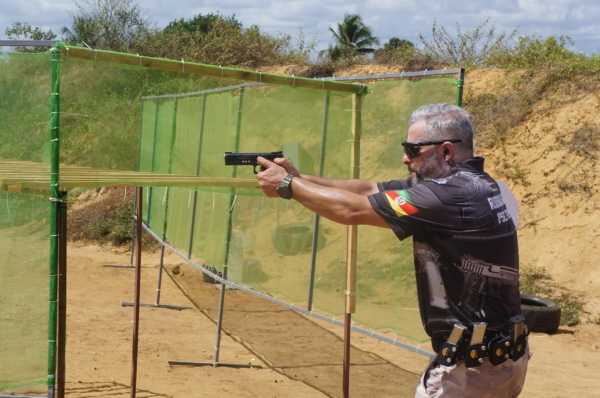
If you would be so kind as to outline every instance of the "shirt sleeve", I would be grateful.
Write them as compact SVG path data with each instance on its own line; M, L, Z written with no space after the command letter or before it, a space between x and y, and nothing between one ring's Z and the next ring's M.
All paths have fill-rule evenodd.
M377 183L378 188L380 192L384 191L393 190L404 190L409 188L409 186L407 180L392 180L394 181L385 182L381 182Z
M458 207L446 197L440 198L429 186L428 181L407 189L394 190L395 184L381 185L389 189L367 196L374 210L381 215L400 240L402 240L419 232L432 231L446 232L453 231L459 231L461 227L461 219Z

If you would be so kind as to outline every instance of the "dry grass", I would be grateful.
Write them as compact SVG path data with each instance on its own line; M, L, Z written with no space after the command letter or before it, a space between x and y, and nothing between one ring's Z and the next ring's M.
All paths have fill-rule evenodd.
M131 244L132 235L134 188L113 188L109 187L86 191L69 199L69 207L67 223L68 240L88 243L109 244L119 246ZM143 250L154 250L157 246L156 241L145 231L142 236Z

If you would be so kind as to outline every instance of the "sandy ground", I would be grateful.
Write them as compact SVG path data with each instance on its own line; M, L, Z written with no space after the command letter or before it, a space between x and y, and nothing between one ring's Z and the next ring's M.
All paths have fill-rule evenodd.
M168 360L212 363L215 343L216 318L219 293L215 285L202 282L201 273L167 251L160 304L190 306L194 309L181 310L141 307L137 391L137 397L342 397L342 359L343 355L342 328L311 318L237 290L227 290L219 362L223 364L251 364L253 368L170 366ZM133 301L134 269L103 267L103 264L129 264L128 250L105 247L70 245L68 252L68 273L67 397L127 397L130 393L132 358L132 330L133 309L121 304ZM573 328L561 327L555 335L532 334L530 338L533 355L523 398L587 397L600 396L597 379L600 372L600 325L586 324ZM350 395L356 397L412 397L420 372L428 361L425 357L354 332L352 338ZM141 303L156 303L158 253L143 254ZM170 270L177 266L180 271L176 276Z

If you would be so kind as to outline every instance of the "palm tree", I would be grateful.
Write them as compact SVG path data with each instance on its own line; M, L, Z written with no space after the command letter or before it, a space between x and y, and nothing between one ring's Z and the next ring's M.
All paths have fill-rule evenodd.
M98 46L98 27L97 20L86 16L74 15L73 18L73 25L71 30L64 26L61 31L63 40L67 45L85 45L93 48Z
M365 25L362 21L361 17L357 14L345 14L343 22L337 24L337 31L332 28L329 28L333 35L336 42L336 46L329 46L328 50L323 50L319 55L322 57L326 56L333 61L339 60L341 58L360 56L374 53L377 49L370 47L379 45L379 41L377 37L372 36L372 32L371 28Z

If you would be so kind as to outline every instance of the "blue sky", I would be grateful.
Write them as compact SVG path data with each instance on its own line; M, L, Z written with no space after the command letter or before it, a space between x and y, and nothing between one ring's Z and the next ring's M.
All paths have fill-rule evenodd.
M317 50L325 48L332 42L332 36L328 29L342 20L345 13L358 13L379 39L382 45L392 37L407 39L420 46L418 31L431 38L431 29L434 19L454 36L456 23L463 29L472 29L489 17L495 22L499 32L510 31L519 26L518 35L531 35L536 33L543 37L551 35L569 35L576 45L571 49L589 54L600 51L600 0L475 0L467 1L447 0L443 1L423 0L294 0L285 1L265 0L206 0L202 1L182 0L147 0L135 2L146 10L146 16L159 27L165 27L172 19L189 18L197 14L218 13L226 16L233 15L246 26L257 24L265 31L274 34L280 31L296 37L301 27L309 40L315 36L318 42ZM0 0L0 39L6 39L5 29L16 21L52 30L60 36L61 27L72 25L69 13L78 10L73 0Z

